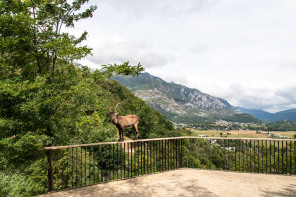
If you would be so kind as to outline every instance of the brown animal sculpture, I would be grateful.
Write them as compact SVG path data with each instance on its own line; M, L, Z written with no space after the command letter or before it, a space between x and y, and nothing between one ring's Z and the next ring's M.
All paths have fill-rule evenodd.
M127 128L133 127L133 128L136 132L136 136L134 140L136 140L137 139L139 134L138 127L137 127L140 120L140 118L136 115L118 116L117 118L117 114L119 113L115 113L116 108L117 108L120 103L118 103L115 107L113 111L111 111L109 107L106 104L107 109L108 109L111 120L114 125L118 128L119 132L119 140L117 141L124 141L124 129Z

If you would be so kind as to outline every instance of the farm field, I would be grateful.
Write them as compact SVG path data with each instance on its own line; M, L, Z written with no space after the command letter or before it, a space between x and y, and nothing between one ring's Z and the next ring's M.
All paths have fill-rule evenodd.
M293 137L296 133L296 131L292 131L282 132L278 131L274 131L272 132L276 135L285 136L289 136L290 138L294 138Z
M202 130L188 129L197 135L205 135L209 137L218 137L222 136L219 134L222 132L224 136L236 138L268 138L268 134L262 133L256 133L256 131L254 130L236 130L228 131L210 130ZM281 132L277 131L271 131L277 136L289 136L291 139L296 133L296 131Z

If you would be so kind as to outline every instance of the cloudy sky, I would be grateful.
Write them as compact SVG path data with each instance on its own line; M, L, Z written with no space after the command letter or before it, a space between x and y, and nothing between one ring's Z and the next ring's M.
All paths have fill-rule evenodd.
M275 112L292 108L296 108L296 0L290 0L164 0L91 0L89 4L99 6L92 18L79 22L71 32L77 35L85 30L90 33L85 44L93 48L93 54L81 62L93 68L99 68L101 64L119 63L127 61L134 65L139 62L145 67L146 71L167 81L178 83L227 100L233 105L253 109L262 109L271 112Z

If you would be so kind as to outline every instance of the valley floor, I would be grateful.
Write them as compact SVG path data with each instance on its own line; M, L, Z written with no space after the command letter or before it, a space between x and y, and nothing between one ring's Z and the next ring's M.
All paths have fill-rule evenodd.
M179 170L166 172L157 174L149 175L123 180L122 180L75 189L57 192L41 195L43 197L91 197L95 196L122 197L134 197L139 196L144 197L157 196L155 197L172 196L193 197L197 196L224 197L245 197L249 196L256 197L262 196L266 197L279 196L296 196L296 176L275 175L244 173L217 171L193 169L181 169Z
M268 138L269 136L266 132L262 131L257 133L255 130L233 130L229 131L215 130L200 130L190 129L191 131L197 135L205 135L209 137L218 137L222 136L220 134L221 132L223 136L226 136L230 138ZM296 133L296 131L288 131L286 132L274 131L269 132L272 133L276 136L279 137L284 137L284 136L292 138Z

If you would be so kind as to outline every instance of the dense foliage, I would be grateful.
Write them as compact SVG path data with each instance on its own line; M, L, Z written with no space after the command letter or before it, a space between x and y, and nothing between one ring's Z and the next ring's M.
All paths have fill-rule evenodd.
M88 0L75 0L70 3L66 1L45 1L37 0L27 1L5 0L0 2L0 102L0 196L30 196L47 192L47 166L46 155L44 151L44 146L76 144L109 141L117 141L117 128L110 122L105 105L113 106L119 102L122 104L118 108L119 116L135 112L141 119L139 126L140 133L139 138L170 136L177 136L181 134L174 129L171 122L137 98L128 90L115 81L109 79L113 74L136 75L143 71L143 67L139 64L131 67L128 62L118 65L103 65L101 70L92 71L87 67L76 64L75 60L80 59L91 53L91 49L86 46L82 46L81 42L86 39L86 32L77 38L62 31L62 28L74 26L74 22L90 17L95 10L96 6L91 6L83 12L79 12L81 7ZM125 135L133 137L134 133L131 129L127 129Z
M223 117L220 119L231 122L244 123L259 123L259 124L263 122L259 120L253 116L252 115L243 113L244 114L236 114L232 116L229 116Z
M296 142L290 141L275 141L253 140L225 140L193 139L189 139L185 141L186 145L184 155L184 166L191 168L218 169L245 172L265 173L278 174L287 174L294 175L296 172Z
M278 121L276 122L265 123L263 124L258 126L258 125L249 126L249 129L252 130L272 131L284 131L282 132L289 131L296 131L296 123L291 121Z
M264 130L271 131L296 131L296 123L291 121L278 121L276 122L267 123L266 125L266 129Z
M111 141L117 140L118 131L107 116L107 109L105 105L113 106L120 101L121 105L118 108L119 115L132 114L137 114L141 119L139 126L140 133L139 138L149 138L169 136L179 136L180 132L176 131L170 121L136 97L126 88L122 86L116 81L106 79L98 80L100 73L96 72L92 73L86 68L81 69L74 66L68 65L63 75L55 74L59 80L55 82L48 82L47 76L39 76L33 81L19 81L3 80L0 91L0 107L1 111L0 116L0 146L1 150L0 157L0 170L6 173L13 174L18 173L24 176L29 175L28 179L40 185L32 191L39 193L46 191L46 170L47 166L43 146L58 145L63 145ZM126 129L125 135L129 136L133 138L135 133L132 129Z

